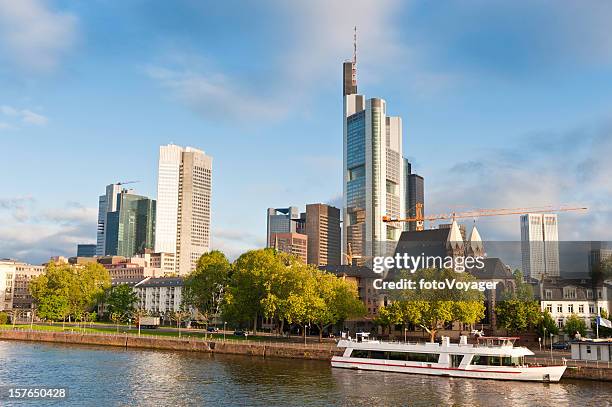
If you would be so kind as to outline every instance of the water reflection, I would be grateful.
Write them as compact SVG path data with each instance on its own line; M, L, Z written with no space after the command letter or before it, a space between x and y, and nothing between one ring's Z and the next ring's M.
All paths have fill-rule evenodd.
M97 347L87 347L0 341L0 385L29 385L66 386L70 388L71 404L87 406L110 405L114 406L187 405L294 405L313 406L328 405L347 406L352 405L387 406L403 405L420 406L447 405L496 406L518 406L609 405L611 393L609 383L578 381L565 381L559 384L517 383L469 379L446 378L392 373L332 369L328 363L309 361L181 352L165 352Z

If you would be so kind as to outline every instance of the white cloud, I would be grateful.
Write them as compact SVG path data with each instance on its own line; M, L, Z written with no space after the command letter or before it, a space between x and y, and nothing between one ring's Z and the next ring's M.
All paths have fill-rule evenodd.
M471 208L502 208L567 205L589 207L587 212L560 212L559 217L560 240L610 240L610 229L612 225L612 207L610 200L612 185L609 180L612 169L612 121L599 125L582 127L563 133L551 133L528 136L521 141L502 150L482 149L473 153L469 160L456 163L434 174L425 174L426 190L426 213L446 212ZM484 240L520 240L518 216L510 216L478 219L478 225Z
M232 261L248 250L263 248L266 246L265 235L261 236L257 236L247 232L243 229L213 229L212 246L214 250L220 250Z
M77 204L69 203L60 208L40 209L33 198L27 197L4 198L0 199L0 257L15 258L35 263L40 263L55 255L72 256L76 251L76 244L91 242L95 239L96 221L96 209L83 207Z
M54 70L58 65L61 57L69 51L75 43L77 38L77 18L73 14L56 12L49 9L45 1L33 0L0 0L0 43L15 63L19 66L33 71L46 72Z
M48 122L48 118L42 114L34 112L28 109L20 109L7 105L0 105L0 114L4 115L5 117L19 120L23 123L31 125L42 126L46 125ZM17 128L16 122L12 125L6 122L7 128ZM0 130L2 127L0 125Z

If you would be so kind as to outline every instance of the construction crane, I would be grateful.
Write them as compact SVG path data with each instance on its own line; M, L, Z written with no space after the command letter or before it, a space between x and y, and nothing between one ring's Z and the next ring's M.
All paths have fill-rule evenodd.
M416 230L420 231L424 230L424 221L448 220L452 220L466 218L474 218L496 216L503 216L520 214L577 211L587 210L587 207L575 207L563 206L557 207L551 206L512 208L477 209L460 212L453 212L449 213L423 216L423 203L417 203L415 207L415 216L406 218L394 218L387 216L383 216L383 222L389 223L402 222L416 222Z

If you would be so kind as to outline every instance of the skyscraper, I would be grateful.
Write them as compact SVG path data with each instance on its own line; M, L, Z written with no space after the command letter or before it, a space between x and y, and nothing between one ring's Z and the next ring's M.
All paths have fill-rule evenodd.
M337 265L341 265L341 239L340 216L340 210L332 206L321 204L308 204L306 207L304 232L308 238L308 251L307 262L316 266Z
M404 170L405 190L406 216L412 218L416 216L417 210L417 204L422 205L422 213L424 213L424 178L418 174L412 173L412 167L410 162L404 157ZM417 230L417 222L407 222L405 225L405 230L413 231Z
M292 206L285 208L268 208L267 213L267 238L266 236L267 247L275 247L274 235L280 233L303 233L303 220L300 215L299 208Z
M121 190L121 184L118 183L107 185L105 194L99 197L99 206L97 230L96 253L95 251L96 256L104 256L106 253L105 245L106 241L106 218L108 212L113 212L117 210L117 197Z
M556 277L560 276L559 259L558 235L557 214L526 214L521 216L520 220L521 224L521 248L523 273L527 276L540 280L543 276Z
M134 194L131 191L123 189L117 196L116 211L108 212L106 217L105 250L105 255L114 255L127 257L131 257L138 253L142 253L153 248L155 231L156 205L156 201L146 197Z
M355 67L356 62L354 57L352 62L344 62L343 67L343 179L343 214L344 226L343 237L345 253L351 252L357 263L362 263L370 257L393 253L395 244L390 245L386 243L397 241L403 228L401 224L383 223L382 216L403 217L405 213L405 191L402 153L402 118L387 115L387 105L384 99L377 98L365 99L364 95L357 94L357 88Z
M171 144L160 147L158 174L157 207L157 216L155 242L155 251L159 253L175 253L176 271L180 274L186 274L193 270L199 257L210 250L211 197L212 191L212 158L200 150L190 147L185 148Z

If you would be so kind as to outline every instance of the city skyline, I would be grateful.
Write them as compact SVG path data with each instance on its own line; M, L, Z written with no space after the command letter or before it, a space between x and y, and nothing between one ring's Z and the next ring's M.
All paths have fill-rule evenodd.
M426 178L427 213L436 213L459 207L514 207L574 203L589 207L587 214L561 214L558 222L561 240L608 240L612 217L609 201L611 164L604 158L612 152L612 118L609 76L612 65L612 46L606 36L606 23L612 14L610 7L590 8L518 4L504 6L504 12L486 4L455 6L430 14L418 3L408 6L392 1L348 7L317 2L282 5L272 1L255 6L220 5L213 12L190 3L135 5L119 8L105 3L93 6L33 1L0 3L0 26L0 148L6 153L0 166L5 186L0 198L0 255L40 264L52 255L74 255L76 243L94 243L99 190L102 186L125 179L141 179L138 194L156 197L157 148L171 142L199 147L215 158L215 185L211 245L232 257L247 249L266 246L264 208L321 201L341 208L342 182L341 74L338 64L351 57L353 26L358 26L358 79L361 93L383 97L402 120L404 153L413 165L413 171ZM520 240L519 217L477 221L480 232L488 239ZM124 152L120 165L111 161ZM260 24L267 14L273 24ZM101 22L112 18L112 28ZM292 15L302 16L297 24Z

